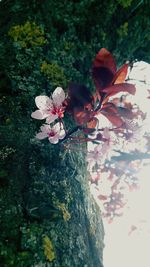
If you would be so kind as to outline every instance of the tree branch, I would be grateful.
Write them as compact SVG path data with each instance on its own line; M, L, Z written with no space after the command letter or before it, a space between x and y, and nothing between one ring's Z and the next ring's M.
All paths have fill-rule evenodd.
M150 159L150 153L143 153L139 152L135 153L127 153L116 150L113 151L120 153L119 154L121 155L117 156L114 156L110 159L113 161L128 161L139 160L146 159Z

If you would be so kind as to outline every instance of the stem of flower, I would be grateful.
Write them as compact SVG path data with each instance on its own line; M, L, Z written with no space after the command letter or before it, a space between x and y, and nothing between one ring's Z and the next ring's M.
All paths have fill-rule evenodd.
M79 130L83 129L82 128L81 126L76 126L76 127L69 131L64 138L59 141L59 143L61 143L69 138L71 135Z

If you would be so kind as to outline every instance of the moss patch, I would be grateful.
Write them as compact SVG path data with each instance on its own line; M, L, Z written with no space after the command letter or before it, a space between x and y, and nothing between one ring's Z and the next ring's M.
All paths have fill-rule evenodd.
M43 241L44 253L48 261L52 262L56 257L55 254L53 245L51 241L48 236L45 236L43 239Z
M53 63L49 64L45 61L44 61L41 66L41 71L47 78L52 84L53 87L60 86L66 86L67 82L64 72L64 71L57 63Z
M13 40L14 42L18 43L21 47L26 48L30 47L41 46L45 44L47 42L44 36L44 32L43 29L34 22L27 21L25 24L21 25L12 26L9 31L8 34Z
M69 221L71 217L71 216L65 205L65 203L58 203L57 206L62 212L63 218L65 221Z

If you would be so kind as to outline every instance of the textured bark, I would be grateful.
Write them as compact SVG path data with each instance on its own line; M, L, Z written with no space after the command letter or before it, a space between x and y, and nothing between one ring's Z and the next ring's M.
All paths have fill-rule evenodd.
M70 80L83 83L94 89L90 77L90 70L94 56L101 47L105 47L114 54L120 63L137 58L144 59L148 57L147 30L149 21L147 1L142 1L137 6L134 0L102 1L70 1L32 0L28 1L18 0L1 0L0 5L0 26L1 32L0 55L0 81L2 112L0 152L1 164L0 176L1 210L1 239L0 243L1 249L0 262L3 267L46 267L101 267L104 242L104 231L100 211L89 192L88 181L84 153L74 153L64 150L58 145L54 146L44 142L38 142L33 139L35 134L40 124L32 121L30 115L35 108L34 97L40 94L51 94L57 85L66 88ZM72 121L66 117L66 126L72 130Z
M38 149L38 156L41 160L40 166L35 152L32 152L30 163L30 175L31 179L23 193L24 205L26 217L29 221L29 229L31 224L36 225L37 229L37 232L35 233L38 250L41 254L46 253L46 251L43 246L38 246L38 243L44 242L44 236L47 236L52 243L55 255L51 262L50 255L45 254L45 257L38 257L33 264L33 266L39 266L39 261L42 266L46 266L46 261L48 260L47 266L81 266L98 267L102 266L102 262L103 240L104 234L100 211L89 192L86 168L84 162L84 158L80 155L65 154L64 151L60 151L50 146L46 156L44 152L42 157L41 148L37 147L37 145L33 145L33 150ZM37 254L34 247L32 253ZM38 168L38 177L36 177L37 173L36 168ZM53 253L50 249L47 253ZM39 235L38 228L39 228L41 232ZM24 245L26 246L27 239ZM31 249L29 244L29 249Z
M87 172L83 156L79 154L72 154L59 149L59 147L45 144L33 143L28 152L28 161L20 163L18 167L16 161L12 170L10 181L11 186L7 186L6 195L6 201L7 207L3 202L3 213L5 217L2 222L3 238L6 242L7 248L3 245L2 249L3 253L7 251L7 258L1 254L3 266L60 266L68 267L72 266L102 267L102 258L104 231L100 211L89 192Z

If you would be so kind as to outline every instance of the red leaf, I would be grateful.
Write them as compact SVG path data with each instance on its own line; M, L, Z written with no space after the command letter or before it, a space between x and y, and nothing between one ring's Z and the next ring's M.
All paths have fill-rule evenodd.
M150 94L150 91L148 88L148 93ZM146 98L150 99L150 95L149 96Z
M116 64L114 59L110 52L107 49L103 48L98 52L98 53L95 58L95 59L93 63L93 67L95 68L100 67L104 67L110 70L113 74L115 73L117 69L116 68Z
M112 83L115 84L119 84L124 82L128 71L128 64L124 64L116 73L115 75Z
M117 108L114 104L113 106L113 103L106 103L106 105L105 103L100 111L111 123L118 127L121 127L119 126L123 125L123 121L120 116Z
M69 96L68 101L67 105L68 103L67 109L69 112L73 112L75 108L79 108L83 110L84 110L85 106L89 111L91 109L93 104L94 100L92 95L86 86L74 83L70 83L68 90L69 91L68 94Z
M81 109L75 109L74 112L74 118L77 124L80 125L84 125L86 123L92 118L93 114L93 113L89 111L85 111Z
M120 84L116 84L109 87L103 89L103 93L104 91L107 95L107 97L110 97L118 93L122 92L126 92L131 94L134 95L136 90L134 85L132 84L126 83L122 83Z
M100 141L103 139L103 135L100 133L98 133L95 139L95 140Z
M99 124L99 120L97 118L93 117L92 119L87 122L87 128L84 128L83 131L85 134L92 134L95 130L98 124Z
M87 128L94 129L95 129L99 122L99 120L95 117L93 117L87 124Z
M123 124L123 120L117 115L112 114L102 111L101 113L114 125L118 127L121 127Z
M89 135L93 133L94 130L93 129L85 128L83 130L84 134L85 134Z
M99 195L98 197L99 199L105 201L103 200L107 200L108 197L105 195Z
M100 93L102 89L107 87L112 83L113 77L114 76L112 72L108 69L104 67L100 67L96 68L93 68L93 72L92 73L94 81L96 88L98 91Z
M133 112L129 109L122 107L117 107L118 109L118 113L119 111L120 116L125 117L129 119L133 119L135 116Z
M106 87L110 85L112 82L114 75L116 71L116 64L114 59L110 52L108 51L104 48L102 48L98 53L95 58L94 63L93 61L92 73L96 88L100 92L101 89Z
M104 110L107 112L109 112L113 114L118 114L118 110L116 106L112 103L110 102L106 102L108 103L103 104L101 110L101 111Z

